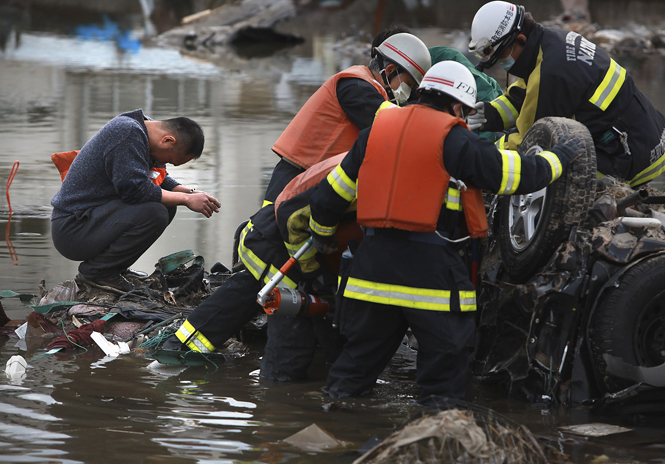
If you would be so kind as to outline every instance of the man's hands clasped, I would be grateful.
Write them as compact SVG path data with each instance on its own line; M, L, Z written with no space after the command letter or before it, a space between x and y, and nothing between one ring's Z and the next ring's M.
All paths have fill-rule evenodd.
M219 212L221 204L216 198L202 191L196 190L187 195L186 205L190 210L198 212L209 218L215 213Z

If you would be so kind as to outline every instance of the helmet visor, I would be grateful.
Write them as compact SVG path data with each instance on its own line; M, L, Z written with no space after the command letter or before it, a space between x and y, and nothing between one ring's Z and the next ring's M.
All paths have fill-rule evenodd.
M488 61L494 50L494 44L492 44L488 38L482 38L477 41L469 43L469 50L479 59L483 62Z

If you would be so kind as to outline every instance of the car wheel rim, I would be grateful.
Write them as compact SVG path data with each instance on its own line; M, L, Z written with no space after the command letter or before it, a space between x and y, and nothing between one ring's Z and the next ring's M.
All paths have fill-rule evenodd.
M526 195L514 195L510 197L509 216L509 224L510 238L512 246L515 251L522 251L530 245L535 237L545 204L546 194L547 187L540 190ZM539 146L534 144L527 152L525 156L531 156L544 150Z
M635 339L637 360L640 366L651 367L657 366L665 363L665 306L662 302L665 292L662 292L652 300L644 309L637 325L637 331Z

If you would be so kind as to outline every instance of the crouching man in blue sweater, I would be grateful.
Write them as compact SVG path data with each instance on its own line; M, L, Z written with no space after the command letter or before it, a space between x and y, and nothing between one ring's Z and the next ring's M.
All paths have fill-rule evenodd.
M72 163L59 190L52 200L52 239L57 250L68 259L81 262L77 281L115 293L124 293L134 288L125 276L133 272L129 268L158 238L175 216L177 205L183 205L208 217L219 211L220 201L205 193L183 186L168 175L165 169L165 164L180 165L200 157L204 143L203 131L194 120L183 117L159 121L148 119L140 109L117 116L100 129L82 148Z

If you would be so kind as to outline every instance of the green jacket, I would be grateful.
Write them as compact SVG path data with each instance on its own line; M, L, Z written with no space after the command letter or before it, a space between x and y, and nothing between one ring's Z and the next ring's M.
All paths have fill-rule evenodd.
M477 95L478 101L491 101L504 94L502 88L495 79L475 69L474 65L460 52L454 48L443 46L429 47L430 56L431 54L432 65L442 61L455 61L462 64L468 68L474 76L477 88ZM496 138L495 132L486 132L480 132L480 136L494 142Z

